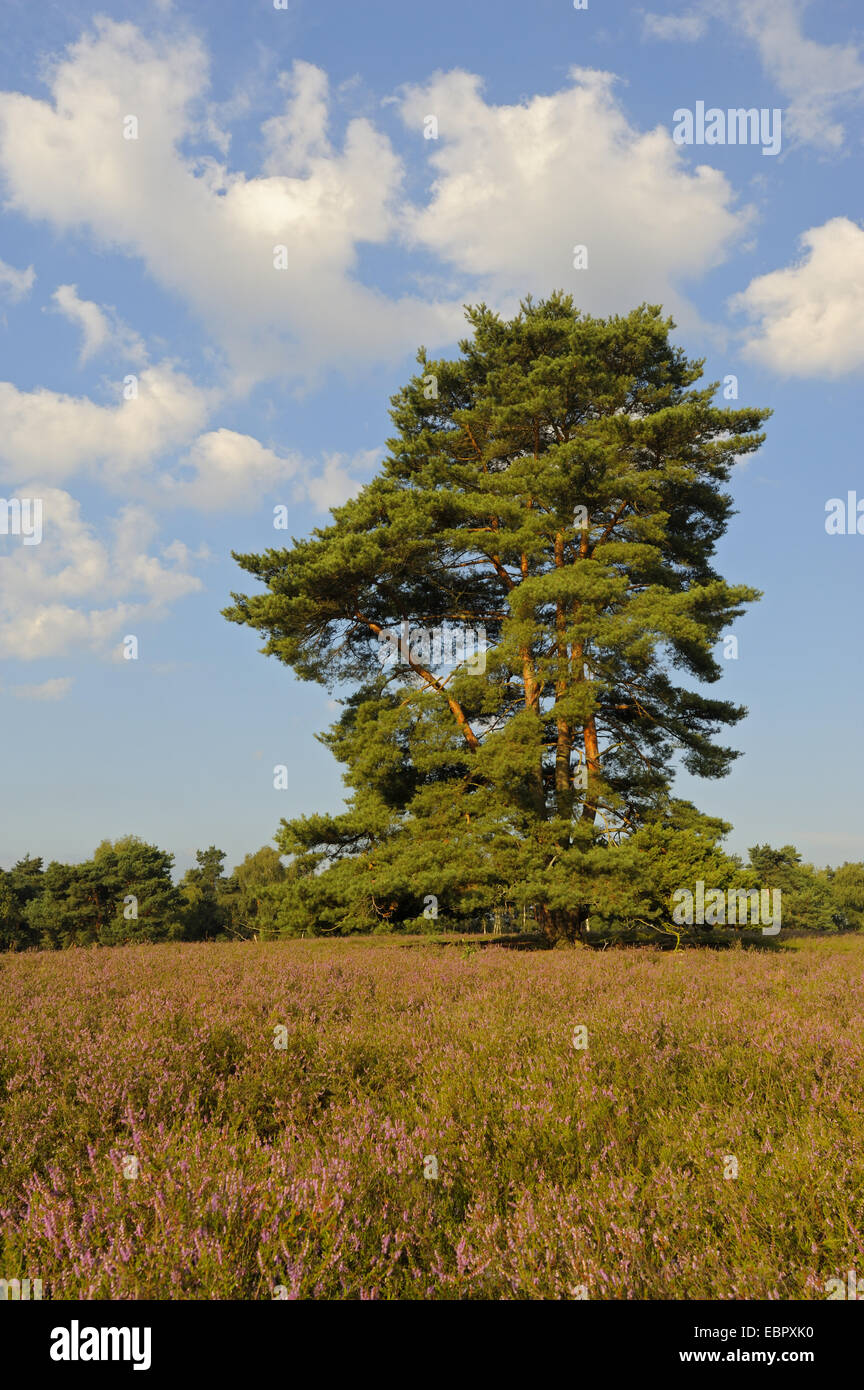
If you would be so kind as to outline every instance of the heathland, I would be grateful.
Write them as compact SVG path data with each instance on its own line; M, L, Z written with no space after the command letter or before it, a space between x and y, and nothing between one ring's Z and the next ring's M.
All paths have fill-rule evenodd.
M42 1278L45 1298L499 1298L824 1299L826 1282L862 1265L864 1196L864 938L843 935L714 950L527 950L407 937L161 945L11 954L0 958L0 1267L6 1277Z

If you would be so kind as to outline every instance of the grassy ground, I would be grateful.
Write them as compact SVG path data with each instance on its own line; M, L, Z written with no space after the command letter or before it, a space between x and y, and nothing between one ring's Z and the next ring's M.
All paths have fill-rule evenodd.
M772 951L530 951L390 939L125 948L0 956L0 1277L42 1277L45 1298L269 1298L277 1296L444 1298L825 1298L825 1279L864 1269L864 939L802 940ZM574 1028L587 1028L587 1048L574 1047Z

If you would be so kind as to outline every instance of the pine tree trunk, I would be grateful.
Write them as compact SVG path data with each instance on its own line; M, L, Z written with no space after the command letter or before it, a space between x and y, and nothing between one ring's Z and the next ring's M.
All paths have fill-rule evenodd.
M572 910L550 909L541 903L536 906L536 918L541 931L551 945L563 940L573 943L584 939L585 925L588 920L588 905L580 905Z
M570 766L573 740L572 730L567 720L559 716L556 721L557 735L555 769L555 783L556 805L559 816L569 819L572 807ZM556 606L556 640L557 652L556 699L561 700L567 693L570 673L568 652L566 640L566 613L564 603L559 601ZM564 542L563 533L558 533L555 542L555 562L558 569L564 566Z

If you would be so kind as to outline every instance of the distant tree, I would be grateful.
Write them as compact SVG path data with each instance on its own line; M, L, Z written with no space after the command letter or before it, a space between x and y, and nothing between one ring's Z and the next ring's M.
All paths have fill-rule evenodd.
M847 929L864 930L864 862L845 862L833 872L830 879L832 896L835 904L838 925Z
M282 888L287 874L280 855L272 846L264 846L257 851L247 854L241 863L235 867L232 878L238 886L232 922L236 932L247 935L257 935L265 938L276 934L276 920L282 896Z
M752 847L748 852L750 865L756 874L762 887L782 890L782 924L785 929L800 929L830 931L836 927L835 913L836 908L828 871L816 869L812 864L802 862L802 855L790 844L777 849L765 844Z
M28 905L28 921L35 943L44 948L59 948L77 944L79 924L77 907L82 897L72 890L80 872L80 866L51 861L44 873L44 891Z
M19 948L23 943L22 937L23 917L13 893L8 872L0 870L0 950L10 950Z
M181 937L183 932L181 921L183 904L181 894L172 882L173 855L134 836L127 836L113 842L105 841L95 852L93 864L102 875L103 890L110 891L109 909L99 928L98 941L104 945L153 942Z
M44 890L43 860L39 857L34 858L27 854L8 871L0 871L0 949L18 950L39 943L30 926L28 914L31 905L39 899Z
M224 874L225 853L214 846L196 852L196 867L187 870L179 886L184 905L183 911L184 935L187 940L211 940L231 934L232 910L235 906L236 883Z
M28 854L15 863L9 875L12 891L19 904L26 907L27 903L43 891L43 859L39 857L32 857Z
M174 857L133 835L113 841L105 840L97 848L92 858L78 865L66 865L53 860L43 874L40 860L23 862L5 876L18 896L19 911L23 921L23 941L46 948L172 939L181 935L181 898L170 877Z

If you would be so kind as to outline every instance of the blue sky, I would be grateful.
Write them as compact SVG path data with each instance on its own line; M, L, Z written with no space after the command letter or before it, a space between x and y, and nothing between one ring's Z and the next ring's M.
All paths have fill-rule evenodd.
M864 857L859 699L864 667L856 617L864 537L825 534L825 502L864 487L860 458L864 296L861 103L864 96L864 28L853 0L732 0L726 7L595 0L578 12L567 0L423 6L235 0L78 4L4 0L0 52L0 496L45 499L42 544L0 535L0 712L3 724L0 865L28 852L71 861L88 856L100 839L134 832L173 851L181 871L199 848L216 842L232 862L270 840L281 817L340 805L339 769L312 735L334 717L327 693L258 655L255 634L225 623L219 611L246 581L228 552L263 549L285 538L272 527L274 504L290 506L292 534L304 535L375 471L390 430L387 400L411 372L417 344L444 355L462 334L461 305L482 298L508 312L523 295L565 287L588 313L622 312L647 299L675 315L679 343L706 362L706 379L738 378L738 403L773 407L765 448L735 471L737 514L719 552L721 572L766 594L736 627L740 652L716 690L751 710L732 738L744 755L721 783L679 779L678 792L734 823L731 847L792 841L817 864ZM697 105L782 111L782 150L773 158L756 145L674 143L674 112ZM289 765L290 788L273 790L275 763ZM139 637L138 661L121 659L126 634ZM588 246L588 269L573 268L574 245ZM274 245L287 246L287 269L273 269ZM438 121L437 139L423 138L428 114Z

